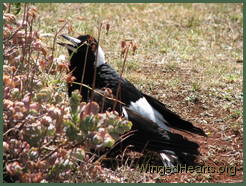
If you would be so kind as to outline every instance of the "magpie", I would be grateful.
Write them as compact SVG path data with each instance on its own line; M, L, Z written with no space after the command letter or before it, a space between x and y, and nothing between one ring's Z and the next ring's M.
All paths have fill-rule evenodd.
M206 136L203 130L192 125L192 123L182 119L179 115L169 110L163 103L139 90L130 82L118 74L110 65L106 63L104 51L102 49L95 38L89 35L82 35L77 38L65 35L60 35L65 39L69 41L70 43L59 42L58 44L67 48L69 53L70 59L69 72L75 77L75 81L72 83L68 83L68 93L70 97L73 90L79 89L82 96L83 101L89 101L91 97L92 91L90 87L94 87L99 90L106 88L112 90L112 94L121 102L114 108L120 113L133 123L132 129L128 134L123 135L119 141L115 143L114 147L110 150L108 154L121 148L125 148L127 145L132 144L136 150L140 151L144 148L160 153L163 164L169 166L176 164L174 163L186 159L188 155L190 158L198 155L199 144L190 141L178 134L171 133L170 128L172 128L204 136ZM110 102L106 107L113 106ZM95 74L96 81L92 82Z
M169 130L172 128L204 136L206 136L203 130L195 126L190 122L183 119L178 115L170 110L162 103L156 99L151 96L144 93L139 90L130 82L124 78L119 75L110 65L106 63L104 51L102 49L95 38L89 35L82 35L77 38L65 35L60 35L71 43L65 43L61 42L57 43L67 48L70 56L70 64L69 69L72 74L76 79L74 83L68 83L68 93L70 97L73 90L78 89L81 91L82 99L85 101L89 100L91 89L85 86L82 86L81 83L92 87L93 85L94 72L96 75L95 88L99 89L104 88L109 88L113 91L113 95L117 95L117 89L120 84L120 90L117 98L132 110L138 113L144 117L149 119L155 123L160 127L164 129ZM96 65L96 68L93 67Z

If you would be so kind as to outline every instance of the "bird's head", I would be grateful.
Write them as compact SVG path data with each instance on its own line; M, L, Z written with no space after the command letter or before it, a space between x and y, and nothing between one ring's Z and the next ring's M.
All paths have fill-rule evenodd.
M71 43L68 43L58 42L58 44L67 48L70 56L70 62L78 65L78 63L81 65L83 65L85 61L90 65L94 64L95 61L96 63L96 65L99 66L104 63L105 63L105 57L104 53L102 49L98 44L97 40L93 37L89 35L82 35L76 38L69 36L62 34L64 35L60 35L64 38ZM96 59L97 56L97 61Z

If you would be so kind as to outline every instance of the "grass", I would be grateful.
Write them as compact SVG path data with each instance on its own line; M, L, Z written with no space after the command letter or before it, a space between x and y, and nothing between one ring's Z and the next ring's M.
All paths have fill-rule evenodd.
M114 179L104 177L98 180L91 175L82 179L73 179L79 181L136 182L242 182L242 143L243 129L242 114L242 98L243 66L238 61L243 61L243 27L242 4L136 4L75 4L71 3L51 4L34 4L38 11L38 23L34 25L41 35L41 40L48 47L52 48L55 32L68 22L62 33L68 34L75 37L81 34L92 34L97 38L97 28L99 23L103 22L111 25L107 35L104 27L100 39L100 44L105 51L107 62L119 71L124 60L120 57L121 51L120 42L126 39L132 39L138 46L135 55L129 54L123 76L134 83L138 88L160 100L174 111L203 129L208 134L208 138L193 137L193 141L198 141L201 146L201 156L199 161L209 166L235 165L238 170L236 176L229 176L225 174L192 174L186 173L160 177L159 175L143 174L125 165L113 172L106 169L95 170L107 174L107 171L114 175ZM65 98L66 90L63 75L51 75L44 72L40 75L41 81L41 89L44 84L51 88L51 95L56 95L52 90L58 90ZM56 45L55 56L67 55L67 51ZM63 96L57 96L49 96L51 102Z

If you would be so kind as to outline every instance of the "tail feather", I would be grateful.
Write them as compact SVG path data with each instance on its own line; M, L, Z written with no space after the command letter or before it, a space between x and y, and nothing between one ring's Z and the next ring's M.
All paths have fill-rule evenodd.
M153 108L154 108L163 115L163 116L168 123L166 124L170 127L180 130L186 131L197 134L203 136L207 136L203 130L197 127L196 127L190 122L183 119L175 113L169 110L165 105L154 98L150 96L143 93L144 96Z

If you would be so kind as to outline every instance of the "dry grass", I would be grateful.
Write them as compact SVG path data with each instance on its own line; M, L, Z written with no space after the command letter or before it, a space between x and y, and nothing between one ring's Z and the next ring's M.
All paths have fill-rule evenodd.
M68 22L63 32L75 37L81 34L91 34L97 37L97 25L102 22L107 23L111 26L107 35L105 27L102 31L100 43L106 54L107 62L120 71L123 60L120 56L121 50L120 42L126 39L132 39L138 46L135 55L129 55L123 76L130 80L140 89L159 99L174 111L203 129L208 135L208 139L192 136L194 141L198 141L201 146L201 157L199 161L207 166L236 166L237 170L235 177L226 174L210 173L201 174L195 173L186 173L163 176L152 174L144 174L126 165L119 167L116 171L100 168L101 179L93 177L81 179L74 179L77 181L104 182L243 182L243 154L242 150L243 142L242 104L243 96L242 92L243 72L243 51L242 4L67 4L35 4L39 13L39 23L35 25L41 34L42 43L46 43L48 47L52 47L52 42L55 32ZM62 48L56 45L55 57L68 53ZM114 175L113 179L106 177L107 173ZM65 85L60 91L65 92ZM52 75L48 81L54 80Z

